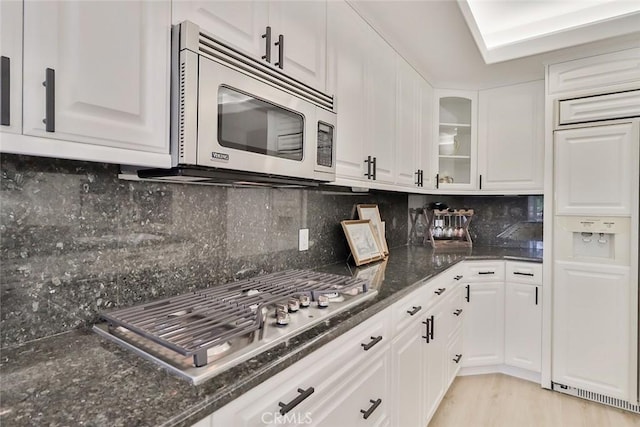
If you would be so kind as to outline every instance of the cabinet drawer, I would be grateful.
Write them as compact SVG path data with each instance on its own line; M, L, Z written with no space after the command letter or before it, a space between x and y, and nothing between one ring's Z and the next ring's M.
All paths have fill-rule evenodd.
M431 287L424 283L423 286L397 302L392 307L393 328L394 334L405 329L413 322L423 318L429 305L429 299L428 292L430 291Z
M537 263L506 261L506 282L513 282L537 285L542 285L542 264Z
M215 412L212 418L213 425L221 425L233 427L261 426L269 423L279 416L281 407L280 403L287 404L298 401L299 403L288 413L291 419L306 420L313 408L335 393L336 388L342 386L345 377L356 368L388 353L390 341L390 310L385 310L332 341ZM382 337L374 345L372 337ZM367 351L361 344L369 346Z
M313 425L326 427L343 426L355 427L360 426L376 426L386 424L390 418L392 404L390 392L391 365L389 351L354 367L350 375L345 375L331 394L327 394L325 400L311 410L310 415Z
M504 261L476 261L472 262L465 262L465 268L464 281L475 282L490 282L503 281L505 277L505 272Z
M624 92L559 101L559 125L590 122L610 119L625 118L640 116L640 90Z
M319 350L326 353L326 357L334 361L334 364L343 365L359 358L364 357L369 358L383 351L388 347L392 339L391 326L391 313L389 309L367 320L360 325L329 343Z

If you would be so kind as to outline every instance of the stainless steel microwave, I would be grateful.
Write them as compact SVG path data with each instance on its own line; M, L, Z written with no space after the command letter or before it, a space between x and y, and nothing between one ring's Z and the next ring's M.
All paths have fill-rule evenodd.
M276 67L245 54L217 40L187 20L173 28L173 65L171 138L172 170L140 171L150 178L199 182L226 182L232 184L259 183L312 185L335 180L336 130L336 115L333 111L333 97L289 77Z

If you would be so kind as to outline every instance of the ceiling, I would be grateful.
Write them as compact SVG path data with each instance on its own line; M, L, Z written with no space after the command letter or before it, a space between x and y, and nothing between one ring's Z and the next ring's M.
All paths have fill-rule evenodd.
M554 1L555 7L541 7L550 5L550 1L499 1L457 0L397 1L378 1L348 0L353 8L435 87L457 89L482 89L535 80L544 79L544 63L551 63L633 47L640 47L640 13L628 13L620 18L608 18L597 23L569 28L555 17L548 16L551 11L566 17L570 14L602 18L607 16L602 4L585 12L584 1ZM640 1L617 1L623 5L617 10L639 9ZM516 35L520 40L505 42L507 34ZM488 37L486 43L478 30L483 26ZM543 27L552 34L533 34ZM500 12L502 21L491 17ZM565 29L558 29L557 25L565 25ZM479 11L470 13L472 6Z

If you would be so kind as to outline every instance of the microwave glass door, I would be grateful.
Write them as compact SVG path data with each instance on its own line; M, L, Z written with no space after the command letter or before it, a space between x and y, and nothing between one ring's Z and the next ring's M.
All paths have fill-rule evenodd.
M218 141L221 146L234 149L298 161L303 161L304 121L303 116L279 106L262 100L221 84L218 93Z

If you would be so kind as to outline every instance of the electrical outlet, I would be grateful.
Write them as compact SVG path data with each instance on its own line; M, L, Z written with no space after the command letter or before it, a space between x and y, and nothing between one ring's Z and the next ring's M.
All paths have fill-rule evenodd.
M300 229L299 232L299 251L305 251L309 249L309 229Z

